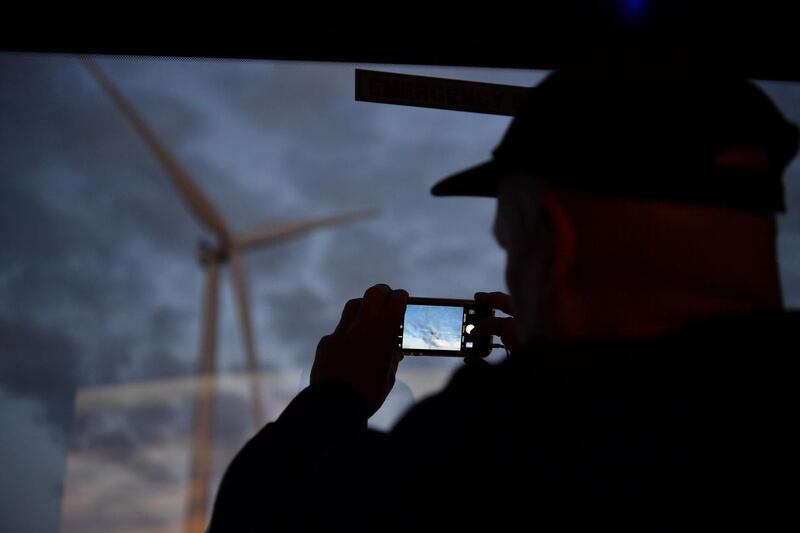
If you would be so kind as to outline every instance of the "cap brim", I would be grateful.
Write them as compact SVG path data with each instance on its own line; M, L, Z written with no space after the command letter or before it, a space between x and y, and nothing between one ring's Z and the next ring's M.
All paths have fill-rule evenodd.
M496 197L498 180L498 165L496 161L491 160L487 162L450 176L440 181L432 187L431 192L433 196L463 196Z

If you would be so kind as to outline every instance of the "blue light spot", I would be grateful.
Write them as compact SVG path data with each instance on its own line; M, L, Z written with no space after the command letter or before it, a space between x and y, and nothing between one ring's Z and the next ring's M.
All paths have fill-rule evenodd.
M620 5L623 17L629 22L638 22L643 18L647 3L647 0L621 0Z

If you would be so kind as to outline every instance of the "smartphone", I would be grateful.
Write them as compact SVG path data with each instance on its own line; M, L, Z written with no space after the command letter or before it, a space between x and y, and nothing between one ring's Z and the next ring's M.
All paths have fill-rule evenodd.
M438 298L409 297L405 314L398 338L398 346L404 355L423 356L444 356L463 357L470 356L487 357L491 351L492 336L488 335L480 338L473 338L471 334L473 328L483 319L494 316L494 309L478 305L473 300L444 299Z

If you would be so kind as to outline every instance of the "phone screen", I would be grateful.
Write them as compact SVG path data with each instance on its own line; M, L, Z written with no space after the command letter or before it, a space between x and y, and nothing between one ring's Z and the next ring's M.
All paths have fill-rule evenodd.
M454 356L477 355L484 356L490 352L490 339L473 339L470 332L480 320L492 314L491 310L477 307L473 301L424 298L409 298L399 339L399 347L408 355L450 355Z

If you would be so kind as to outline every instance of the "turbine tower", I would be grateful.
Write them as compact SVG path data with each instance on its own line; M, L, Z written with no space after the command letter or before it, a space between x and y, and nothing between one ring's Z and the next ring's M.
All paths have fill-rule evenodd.
M192 446L193 450L185 527L185 533L202 533L205 529L211 462L213 386L216 363L217 314L220 270L225 263L229 262L247 368L254 428L258 429L264 422L263 411L257 377L258 361L251 320L249 294L242 255L245 251L258 247L265 247L321 228L374 216L377 210L362 210L277 223L272 221L261 222L241 232L234 233L227 222L186 171L172 155L139 113L117 88L94 60L89 57L81 57L81 62L148 146L178 190L187 206L200 223L213 233L214 240L201 240L198 247L199 262L205 271L205 279L199 357L200 389L194 419Z

